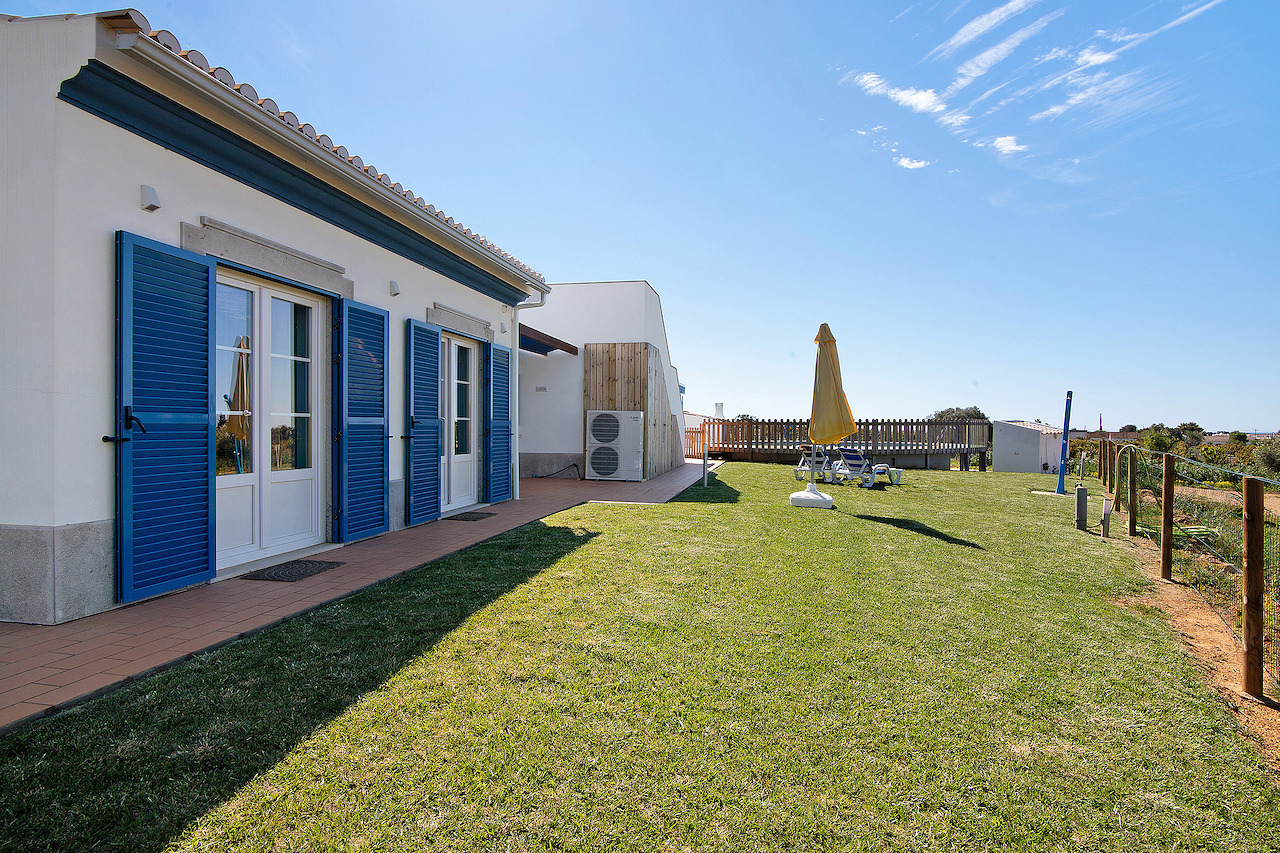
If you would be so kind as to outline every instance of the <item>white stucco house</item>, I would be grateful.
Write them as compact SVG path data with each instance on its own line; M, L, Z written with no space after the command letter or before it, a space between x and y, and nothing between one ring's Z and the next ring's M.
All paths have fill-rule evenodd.
M678 371L672 363L659 294L647 281L553 283L544 307L522 313L522 334L519 356L519 468L521 476L576 476L590 478L649 479L683 463L684 416ZM624 422L620 441L627 442L618 467L593 464L591 452L602 445L600 430L592 430L591 412L627 412L636 423L629 439ZM596 459L612 458L606 449ZM618 415L600 422L612 425Z
M55 623L515 496L513 410L520 303L541 300L548 290L540 275L242 82L132 11L28 19L0 17L0 423L0 620Z

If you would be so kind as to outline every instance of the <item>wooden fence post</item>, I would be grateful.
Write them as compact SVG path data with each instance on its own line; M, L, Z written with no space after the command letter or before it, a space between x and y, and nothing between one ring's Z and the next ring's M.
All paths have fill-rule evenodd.
M1129 451L1129 458L1127 482L1128 500L1128 536L1137 536L1137 505L1136 472L1137 452L1136 448Z
M1117 448L1114 442L1108 441L1108 475L1110 487L1109 490L1112 494L1118 494L1119 488L1119 482L1118 455Z
M1250 696L1263 697L1264 577L1264 546L1265 514L1263 482L1246 476L1243 481L1244 503L1243 521L1244 533L1244 545L1242 591L1242 632L1243 646L1242 669L1242 691Z
M1175 483L1175 461L1172 455L1166 453L1163 457L1163 475L1161 505L1162 510L1160 571L1162 580L1170 580L1172 576L1173 518Z

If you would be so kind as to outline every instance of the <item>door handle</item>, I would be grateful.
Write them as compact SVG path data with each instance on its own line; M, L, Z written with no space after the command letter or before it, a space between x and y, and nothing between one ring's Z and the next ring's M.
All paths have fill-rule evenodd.
M131 405L124 408L124 427L126 430L131 429L135 423L144 435L147 431L143 423L133 414Z
M133 413L131 405L124 407L124 418L123 429L130 430L135 424L145 435L147 431L144 425ZM101 439L104 443L112 443L121 444L132 440L128 437L103 435Z

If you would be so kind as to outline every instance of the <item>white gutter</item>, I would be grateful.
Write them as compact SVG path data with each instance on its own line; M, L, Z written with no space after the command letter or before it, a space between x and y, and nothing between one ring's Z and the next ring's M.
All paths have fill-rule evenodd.
M512 442L513 451L512 456L513 472L512 470L513 499L519 500L519 379L519 318L521 308L531 309L543 307L550 289L547 285L527 280L525 284L540 292L537 304L527 304L523 302L513 306L513 331L515 338L513 375L515 392L512 397L512 423L513 427Z
M547 286L529 279L532 271L488 249L447 222L440 219L414 202L303 134L206 72L182 58L144 34L117 32L116 48L142 64L173 79L194 93L212 101L303 156L309 163L320 168L326 177L356 193L370 194L391 205L427 231L433 240L495 272L507 279L516 281L540 291Z

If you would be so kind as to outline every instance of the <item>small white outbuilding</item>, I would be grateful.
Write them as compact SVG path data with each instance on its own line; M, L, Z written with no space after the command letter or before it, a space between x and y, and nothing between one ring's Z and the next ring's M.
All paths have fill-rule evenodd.
M1062 428L1037 422L997 420L993 422L993 466L996 471L1029 473L1056 472L1060 457Z

